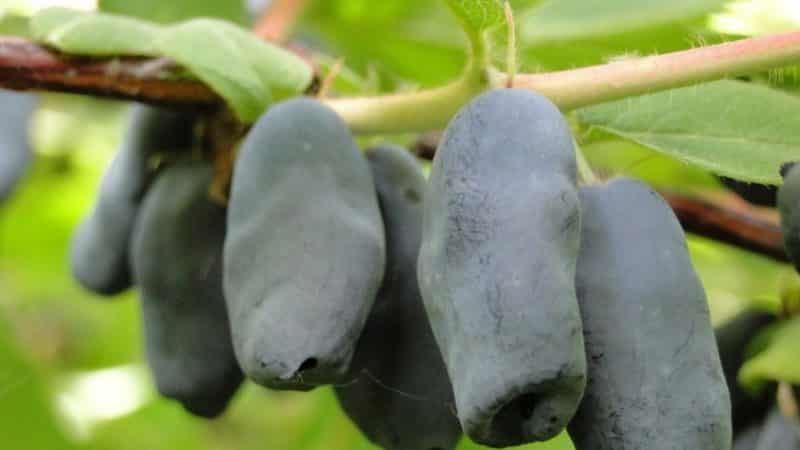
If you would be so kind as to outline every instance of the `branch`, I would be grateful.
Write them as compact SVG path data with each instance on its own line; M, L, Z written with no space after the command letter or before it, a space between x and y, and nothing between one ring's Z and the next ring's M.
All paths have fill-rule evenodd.
M564 71L538 74L518 74L514 80L515 86L535 90L547 96L565 110L626 97L699 83L725 77L743 75L800 63L800 31L758 38L754 38L677 52ZM118 59L92 60L69 58L20 39L0 38L0 87L22 90L42 89L128 99L159 104L190 104L206 105L220 101L209 89L194 81L170 79L176 69L150 72L154 61L145 59ZM413 93L325 100L327 104L339 113L356 133L391 133L421 131L441 128L463 104L487 89L504 87L508 80L506 74L473 74L445 86Z
M626 60L603 65L549 73L516 76L514 82L516 87L538 91L552 100L564 110L568 110L642 94L676 88L724 78L756 73L800 63L800 32L791 32L715 45L666 54ZM504 75L496 82L504 83Z
M68 57L23 39L12 37L0 37L0 87L17 90L43 90L73 93L119 99L136 100L169 106L203 107L221 104L222 100L207 86L199 82L180 78L181 70L167 59L130 58L96 59Z
M788 262L789 260L784 248L782 232L778 226L757 216L748 214L734 210L703 200L678 194L666 192L660 192L670 205L686 231L691 233L735 246L770 258L780 262Z
M184 71L171 60L164 58L87 58L71 57L21 38L0 36L0 87L15 90L39 90L71 93L125 100L132 100L159 105L177 107L205 107L222 105L224 100L202 82L186 79ZM257 31L261 37L283 40L306 5L307 0L276 0L264 15ZM300 49L289 48L314 67L310 57Z
M675 193L661 191L660 193L671 206L686 232L691 233L735 246L770 258L782 262L788 262L788 257L784 250L782 233L778 226L759 216L730 208L701 199ZM425 159L433 159L442 133L435 132L422 135L411 148L418 157Z

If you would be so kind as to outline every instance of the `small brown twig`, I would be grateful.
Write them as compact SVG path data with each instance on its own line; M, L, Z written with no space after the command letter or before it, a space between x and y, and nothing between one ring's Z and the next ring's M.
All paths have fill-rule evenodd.
M168 106L203 107L219 105L222 101L211 89L201 82L186 79L180 68L165 59L131 58L97 59L69 57L24 39L13 37L0 37L0 87L18 90L44 90L140 101Z
M781 262L788 262L788 257L784 249L780 227L755 214L732 209L712 202L685 195L661 191L661 195L667 200L686 231L701 236L741 248ZM423 134L412 147L412 151L421 158L431 160L434 156L441 136L439 132Z
M430 132L420 135L411 147L412 152L419 158L427 160L433 160L439 143L442 138L442 132L438 131Z
M215 172L214 179L209 191L211 198L219 204L226 205L233 176L233 171L237 153L237 145L246 134L248 127L238 121L229 109L219 109L214 115L207 118L203 132L203 147L211 150Z
M781 262L788 262L788 257L784 249L782 232L778 226L757 216L734 210L700 199L675 193L661 192L675 212L686 231L753 252Z
M183 69L167 58L140 58L136 57L112 58L87 58L71 57L22 38L0 36L0 88L24 91L36 90L71 93L122 100L131 100L160 106L197 109L218 107L225 101L204 83L187 78ZM284 47L306 61L316 73L317 67L303 50L290 46ZM318 86L317 75L309 88L312 93Z
M262 16L257 22L254 31L256 35L265 40L278 43L282 43L286 42L292 30L308 4L308 0L273 0L272 4L268 7Z
M327 97L329 91L333 85L336 79L340 73L344 65L344 59L339 59L332 65L330 69L321 82L317 94L316 94L318 98L323 99Z

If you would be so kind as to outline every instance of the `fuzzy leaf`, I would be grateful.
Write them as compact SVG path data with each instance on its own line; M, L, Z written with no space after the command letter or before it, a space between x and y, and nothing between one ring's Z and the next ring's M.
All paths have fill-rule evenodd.
M302 92L310 84L312 75L310 67L298 57L282 49L261 40L251 33L226 21L215 19L196 19L167 27L154 45L162 55L171 57L225 98L243 121L249 122L257 119L270 103Z
M157 56L151 44L161 30L159 26L137 19L101 13L91 14L63 7L53 7L42 10L33 17L30 22L31 34L35 40L67 53L90 56Z
M498 25L504 21L504 12L502 2L498 0L446 0L447 4L451 10L461 21L468 35L475 36L489 28Z
M668 91L599 105L580 110L578 115L582 123L633 141L709 171L746 181L774 184L781 184L780 168L785 162L796 160L800 154L800 98L757 84L732 81L721 81L692 87Z

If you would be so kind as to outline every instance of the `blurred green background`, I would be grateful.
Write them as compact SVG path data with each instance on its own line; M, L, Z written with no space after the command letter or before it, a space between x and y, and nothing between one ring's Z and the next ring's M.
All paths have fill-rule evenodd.
M136 292L108 300L87 295L71 280L65 261L70 234L92 203L99 178L121 138L125 104L61 95L46 95L29 129L37 153L36 162L10 202L0 206L0 447L4 450L58 450L63 449L146 450L333 450L372 449L339 410L329 388L304 394L271 392L249 384L242 389L222 418L212 421L194 419L174 403L158 398L143 363ZM512 2L517 9L522 36L521 63L523 70L553 69L596 63L624 54L673 50L737 35L747 35L800 27L800 12L788 13L786 1L772 0L742 2L631 0L542 2L521 0ZM297 32L323 64L344 56L347 67L336 84L339 93L378 92L434 85L455 77L464 61L462 40L456 24L439 2L416 0L320 0L312 3ZM747 307L775 309L779 280L788 267L704 239L691 238L692 255L706 287L715 323ZM593 165L606 173L635 175L661 187L713 195L722 191L712 176L632 144L579 130L579 139ZM58 2L0 1L12 13L28 13L53 2L91 8L93 1ZM551 442L523 448L542 450L566 450L572 448L565 436ZM655 20L647 8L674 4L679 13ZM634 14L621 17L600 7L610 5ZM409 135L368 139L409 141ZM578 27L574 24L591 19L594 26ZM465 440L460 449L480 448ZM790 90L794 80L780 79Z

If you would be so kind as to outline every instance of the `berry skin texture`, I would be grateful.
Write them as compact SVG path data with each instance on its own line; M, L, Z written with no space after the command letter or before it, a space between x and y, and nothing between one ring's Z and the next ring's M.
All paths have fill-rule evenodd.
M418 276L425 305L452 382L459 419L466 434L480 444L499 447L548 440L562 431L577 410L585 386L586 362L574 280L580 233L580 213L576 182L575 152L569 126L555 105L542 96L525 90L505 89L482 94L462 109L448 126L434 160L424 204L423 239L418 264Z
M753 448L756 450L795 450L800 448L800 425L794 420L783 416L779 410L775 408L766 419L759 436L757 445Z
M0 170L0 205L10 196L27 170L32 158L31 148L28 139L28 129L29 121L37 106L37 97L30 94L22 94L10 91L0 90L0 136L2 136L2 143L0 143Z
M196 162L180 162L166 168L158 177L144 199L131 242L131 264L135 280L140 289L143 328L147 360L159 391L164 396L178 401L190 412L201 417L215 417L223 411L243 379L233 351L222 286L222 253L225 231L225 209L209 200L208 188L213 178L213 169L207 164Z
M334 389L344 411L373 443L388 450L453 450L463 434L458 421L452 410L453 400L452 388L438 347L429 324L417 283L416 264L421 239L422 199L426 183L420 164L409 152L400 147L382 146L366 153L372 170L385 227L387 246L387 265L383 283L358 344L348 377L348 382Z
M132 110L126 136L121 147L103 176L94 208L79 226L73 236L69 252L69 265L74 278L87 290L103 296L112 296L131 288L132 280L128 254L132 232L141 201L154 174L149 167L149 159L157 153L191 148L193 141L193 118L188 115L145 106L135 106Z
M734 433L738 432L763 421L774 398L774 390L766 390L758 394L748 392L741 387L738 382L738 373L747 358L747 346L764 328L776 323L776 317L770 313L755 311L744 311L715 330L716 339L724 374L731 395L732 422Z
M779 188L778 199L778 207L781 218L781 225L784 237L785 248L796 269L800 274L800 164L794 164L784 176L784 184Z
M755 450L761 431L761 427L757 425L753 425L739 432L734 440L732 450Z
M640 183L629 179L619 179L602 186L585 187L580 191L583 214L581 244L576 281L585 337L589 379L584 399L568 430L577 450L730 450L732 440L730 400L709 316L705 293L690 260L684 233L672 210L657 193Z
M381 283L385 264L385 242L383 225L370 169L346 125L337 114L319 102L311 99L294 99L273 106L258 120L241 146L235 167L227 220L228 230L225 245L225 288L237 357L246 375L258 384L275 389L308 390L318 385L340 382L346 373L356 345Z

